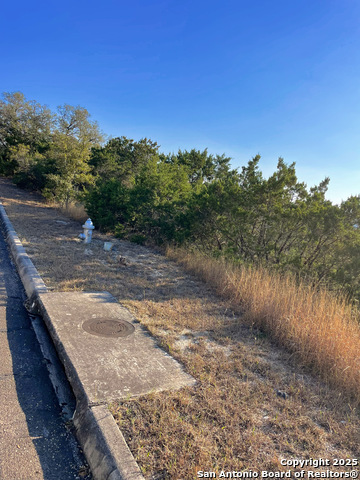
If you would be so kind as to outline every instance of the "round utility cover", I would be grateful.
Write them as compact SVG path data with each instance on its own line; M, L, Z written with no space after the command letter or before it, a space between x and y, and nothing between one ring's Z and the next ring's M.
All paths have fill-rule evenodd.
M82 328L87 332L94 335L98 336L109 337L125 337L133 333L135 329L133 325L128 322L123 320L105 319L95 319L86 320L82 325Z

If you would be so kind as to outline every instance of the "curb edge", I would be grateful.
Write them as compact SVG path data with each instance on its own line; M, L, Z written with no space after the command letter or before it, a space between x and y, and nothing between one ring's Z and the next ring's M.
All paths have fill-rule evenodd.
M78 439L91 469L94 480L144 480L139 467L132 454L121 432L106 405L89 406L77 398L76 410L74 416L74 423ZM0 203L0 221L5 233L5 239L9 248L31 306L39 305L39 296L48 292L46 285L26 252L1 202Z

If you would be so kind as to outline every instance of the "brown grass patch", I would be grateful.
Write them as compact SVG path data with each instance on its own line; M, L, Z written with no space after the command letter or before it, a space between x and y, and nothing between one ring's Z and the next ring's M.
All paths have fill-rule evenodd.
M224 261L219 261L200 254L190 254L182 250L174 250L168 249L169 256L213 286L220 295L228 299L234 309L243 311L243 319L267 332L279 344L296 354L297 358L341 392L347 392L358 404L360 400L360 337L359 312L340 296L336 296L324 289L318 291L298 282L292 277L273 274L262 268L240 267Z
M77 202L70 202L67 204L62 204L54 203L48 204L57 209L61 213L66 216L76 221L80 222L84 222L88 219L88 215L85 209L84 205Z
M238 471L285 470L279 463L282 458L340 458L358 457L360 436L359 419L356 408L345 401L343 396L308 375L294 359L292 355L276 349L258 330L244 325L239 317L218 299L218 305L211 296L195 299L170 299L164 302L146 300L127 304L137 316L161 341L162 346L185 365L187 370L197 379L197 387L176 392L164 392L112 404L111 409L147 479L195 479L199 470L220 472L221 470Z

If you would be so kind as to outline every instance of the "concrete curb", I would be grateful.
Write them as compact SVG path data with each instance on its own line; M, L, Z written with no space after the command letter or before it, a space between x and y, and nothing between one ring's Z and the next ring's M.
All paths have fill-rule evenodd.
M76 433L92 472L94 480L144 480L139 468L127 445L123 436L106 405L90 406L85 403L79 394L76 398L77 402L74 422ZM30 303L32 309L37 308L41 310L40 294L48 294L48 289L26 252L9 219L3 206L0 201L0 222L4 228L6 242L8 243L11 253ZM47 314L43 310L41 314Z
M3 206L0 201L0 220L3 226L5 233L5 239L9 246L12 255L16 265L25 290L28 298L32 303L40 293L47 293L47 288L41 277L28 256L14 228L9 219Z

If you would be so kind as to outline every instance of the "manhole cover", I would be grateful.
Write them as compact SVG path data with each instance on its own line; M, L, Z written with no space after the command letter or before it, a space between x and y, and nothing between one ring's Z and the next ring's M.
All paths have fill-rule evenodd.
M91 319L86 321L82 325L83 329L87 332L94 335L106 337L125 337L133 333L135 329L133 325L128 322L123 320L101 319Z

